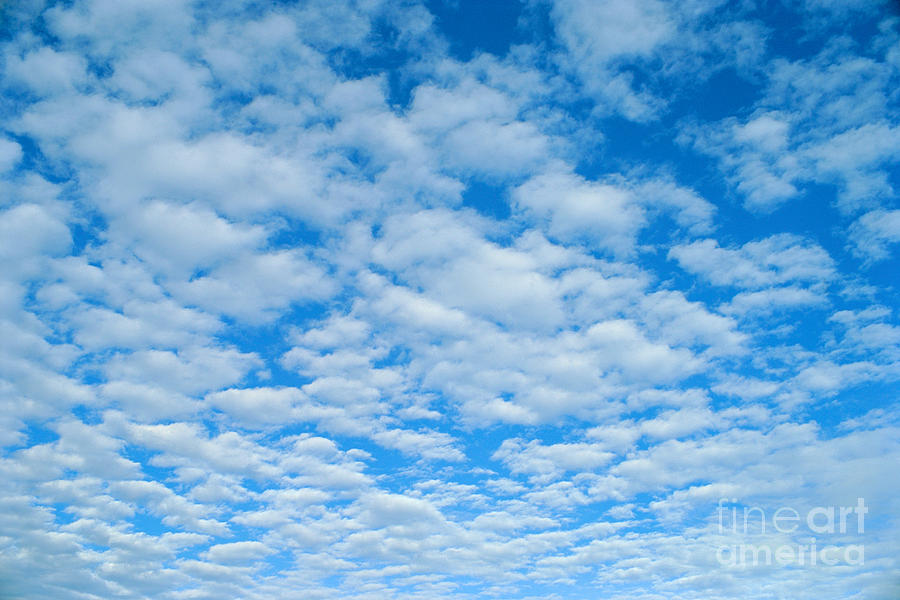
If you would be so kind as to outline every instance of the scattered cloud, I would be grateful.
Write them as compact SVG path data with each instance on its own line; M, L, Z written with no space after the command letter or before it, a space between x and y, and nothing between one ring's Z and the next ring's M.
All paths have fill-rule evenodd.
M8 34L0 42L0 460L0 594L5 598L583 598L894 598L898 486L887 466L897 463L900 324L895 276L900 242L897 19L864 3L819 0L762 7L716 0L653 0L406 3L360 0L289 3L77 0L65 3L6 3L0 9ZM720 549L747 543L797 547L814 533L820 547L865 545L864 563L730 566L718 559ZM749 531L718 524L749 507L771 518L776 511L853 510L863 498L866 531Z

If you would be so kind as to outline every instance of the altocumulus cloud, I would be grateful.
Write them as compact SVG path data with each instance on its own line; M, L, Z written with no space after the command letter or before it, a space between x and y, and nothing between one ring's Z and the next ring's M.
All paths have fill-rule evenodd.
M896 598L900 581L896 555L900 447L900 328L896 274L900 271L900 17L893 2L812 0L754 3L646 0L313 0L271 3L236 0L31 0L2 3L0 49L0 597L11 600L101 598L205 599L736 598ZM745 546L757 558L787 547L793 561L738 561ZM831 513L851 528L829 527Z

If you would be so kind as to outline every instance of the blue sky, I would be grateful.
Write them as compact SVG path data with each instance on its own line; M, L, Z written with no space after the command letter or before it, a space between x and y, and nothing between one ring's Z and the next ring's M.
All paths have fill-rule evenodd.
M686 1L634 0L205 2L182 0L27 1L2 4L0 163L0 598L52 598L653 599L896 598L900 587L897 553L900 345L897 290L900 254L900 15L896 3L871 0ZM789 549L794 559L753 564L724 561L731 548ZM727 527L746 508L768 526ZM843 532L821 524L843 508L851 526ZM799 516L794 530L777 528L777 511Z

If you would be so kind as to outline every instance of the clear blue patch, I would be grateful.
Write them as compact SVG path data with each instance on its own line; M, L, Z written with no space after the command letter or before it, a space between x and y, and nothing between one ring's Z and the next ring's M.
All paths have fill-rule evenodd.
M494 185L474 180L469 182L463 194L463 205L473 208L481 214L494 219L501 220L509 218L511 213L507 192L505 186Z
M429 0L425 3L435 18L438 29L448 39L452 53L461 60L469 60L476 52L488 52L501 57L506 54L511 44L523 40L523 35L517 28L524 4L519 0Z

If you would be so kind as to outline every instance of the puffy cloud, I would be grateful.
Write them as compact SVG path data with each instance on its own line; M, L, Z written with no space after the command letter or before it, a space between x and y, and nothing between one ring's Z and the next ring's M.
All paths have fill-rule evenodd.
M682 142L691 140L697 148L717 157L751 210L765 213L773 211L789 200L802 198L806 182L836 184L839 189L836 205L843 212L851 213L875 205L873 198L892 195L888 165L895 154L896 129L889 109L893 68L884 49L891 44L886 38L875 55L865 56L839 44L827 45L817 54L796 60L777 58L771 61L766 92L755 105L756 110L746 118L728 118L716 124L681 133Z
M720 248L715 240L705 239L672 248L669 253L682 267L702 276L714 284L735 286L740 288L755 289L790 283L811 283L826 282L834 276L834 262L823 248L791 235L777 235L759 241L749 242L737 249Z
M518 206L526 210L531 210L540 218L547 220L549 235L566 240L582 240L610 251L627 255L632 249L637 231L644 223L643 211L630 192L611 185L587 182L572 174L552 173L534 178L516 190L514 197Z
M613 454L604 450L600 447L588 443L543 445L536 439L524 445L520 439L510 439L503 442L498 450L492 455L492 459L503 461L513 474L523 473L538 481L550 481L559 477L567 471L589 471L605 465L612 459Z
M86 71L86 62L83 56L73 52L58 52L48 47L44 47L29 52L23 58L11 57L6 66L6 71L11 80L15 82L32 93L39 96L53 96L75 91L76 86L83 85L87 82Z
M655 117L661 103L649 93L633 89L632 77L624 73L617 73L609 68L616 62L639 58L648 58L676 33L676 21L667 5L656 0L642 0L638 2L617 2L598 4L577 0L563 0L552 4L551 15L557 23L556 33L568 49L567 58L587 89L628 118L640 121Z
M12 169L22 158L22 151L21 146L12 140L2 139L0 142L0 173L5 173Z
M883 260L889 257L890 253L889 249L891 245L900 241L900 211L896 210L889 211L883 210L877 210L865 214L856 221L851 227L850 238L855 247L855 252L867 259L873 261Z
M45 208L34 204L21 204L4 210L0 215L0 234L3 240L0 250L0 258L6 266L8 275L22 270L26 272L40 266L46 256L59 256L67 253L71 244L71 237L69 229L64 222Z
M205 553L207 559L214 563L234 564L250 562L259 559L275 551L270 549L260 542L248 541L236 542L215 545L210 547Z

